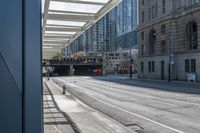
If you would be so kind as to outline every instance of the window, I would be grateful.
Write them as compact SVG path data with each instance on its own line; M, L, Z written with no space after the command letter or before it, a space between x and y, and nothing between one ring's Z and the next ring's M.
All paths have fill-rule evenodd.
M193 59L191 61L191 73L196 73L196 61L197 60Z
M149 8L149 20L151 20L151 8Z
M192 50L199 48L198 47L198 27L196 22L192 21L193 22L189 22L186 26L186 30L187 38L189 45L189 49Z
M144 62L141 62L141 72L144 72Z
M189 73L190 71L190 63L188 59L186 60L185 61L185 72Z
M186 7L190 7L198 4L199 2L199 0L185 0Z
M148 63L148 69L150 73L151 71L151 62Z
M141 51L142 57L144 55L145 51L145 45L142 45Z
M142 11L142 23L144 23L144 11Z
M154 19L154 5L152 8L152 19Z
M141 40L144 41L144 32L141 32Z
M162 34L166 34L166 25L164 24L162 25L161 26L161 32Z
M150 68L152 68L152 72L155 72L155 61L152 61L151 65L152 63L152 67Z
M162 53L166 53L167 52L166 47L166 41L164 40L162 41L161 42L161 51Z
M154 49L156 42L156 31L155 30L151 30L149 34L149 53L150 55L154 54Z
M194 59L188 60L190 59L186 59L185 62L185 72L190 73L191 72L192 73L196 73L196 60Z
M144 5L144 0L142 0L142 5Z
M155 72L155 61L149 61L148 66L149 73L150 72Z
M158 8L156 3L155 8L155 16L157 19L158 12L156 11L158 11L157 7Z
M165 14L166 10L166 6L165 8L166 4L165 0L162 0L162 13Z

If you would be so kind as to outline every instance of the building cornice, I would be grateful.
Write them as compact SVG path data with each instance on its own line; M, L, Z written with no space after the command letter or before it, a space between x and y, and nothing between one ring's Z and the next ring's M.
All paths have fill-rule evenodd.
M165 21L167 21L171 19L176 19L180 17L185 16L189 14L194 13L198 11L200 11L200 7L199 5L195 7L193 6L189 8L184 8L183 10L179 10L179 12L176 11L176 13L172 13L168 15L161 17L151 21L148 22L150 23L139 24L137 30L138 31L142 30L146 28L151 27L159 23L161 23Z

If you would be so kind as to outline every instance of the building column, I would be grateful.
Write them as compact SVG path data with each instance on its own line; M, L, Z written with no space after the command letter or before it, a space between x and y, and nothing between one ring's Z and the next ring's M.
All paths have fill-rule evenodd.
M172 19L171 22L171 54L175 55L171 58L173 58L171 64L171 79L174 80L176 79L177 75L176 67L177 65L175 61L176 56L174 52L174 50L177 44L177 36L176 23L174 19Z

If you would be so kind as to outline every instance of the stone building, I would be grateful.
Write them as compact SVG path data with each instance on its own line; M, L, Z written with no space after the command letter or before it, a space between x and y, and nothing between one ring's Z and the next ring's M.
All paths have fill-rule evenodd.
M140 78L159 79L166 80L170 78L174 80L187 80L189 75L190 74L195 75L197 80L200 81L200 17L200 0L139 0L139 22L138 33L139 55L139 61L138 65L139 75Z

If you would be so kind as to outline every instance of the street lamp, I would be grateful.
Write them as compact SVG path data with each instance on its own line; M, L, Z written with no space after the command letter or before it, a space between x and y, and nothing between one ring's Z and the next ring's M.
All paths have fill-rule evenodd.
M102 43L102 51L103 65L103 70L102 71L103 75L106 75L106 69L105 71L106 67L106 62L107 64L106 57L105 50L107 43L108 40L104 40Z
M132 51L130 46L130 79L132 79Z
M170 35L170 39L169 52L169 56L168 54L169 58L169 62L168 66L169 64L168 69L168 82L171 82L172 80L171 70L172 68L171 69L172 65L176 64L175 63L175 57L173 53L173 49L172 46L174 42L174 39L172 33L176 31L175 30L174 23L173 18L170 23L170 27L171 25L170 30L171 30L170 33L171 31Z

